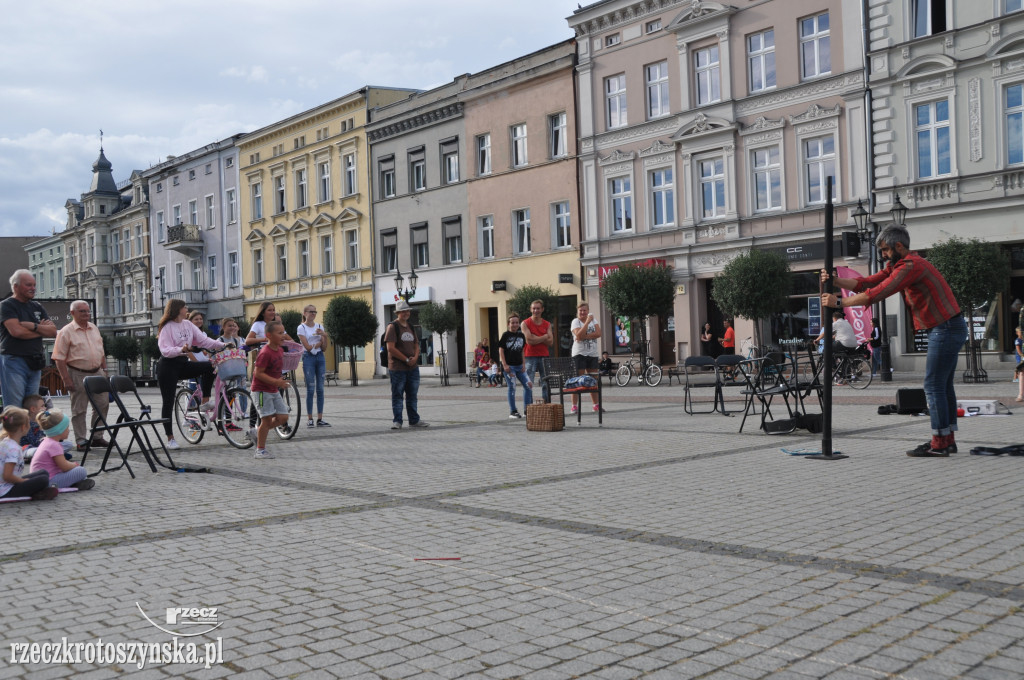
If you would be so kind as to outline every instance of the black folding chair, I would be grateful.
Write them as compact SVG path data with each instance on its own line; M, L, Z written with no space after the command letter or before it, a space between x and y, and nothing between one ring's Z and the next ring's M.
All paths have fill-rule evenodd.
M134 480L135 476L128 462L127 454L116 441L117 434L122 429L135 427L137 423L131 421L110 423L101 409L97 408L96 395L112 392L110 380L103 376L87 376L84 381L84 389L98 421L91 429L83 453L81 464L84 465L92 446L92 441L104 433L109 433L109 439L99 471L90 476L94 476L101 472L118 470L122 467L126 468ZM121 465L107 470L106 465L111 453L115 448L122 461ZM157 471L155 466L147 451L143 448L142 452L153 473Z
M752 390L746 371L745 361L741 355L729 354L731 355L721 355L715 359L715 365L718 377L718 400L722 415L731 415L726 409L724 396L726 388L734 387L741 390L744 397L744 410L748 409L748 403L753 399Z
M600 377L596 372L589 374L596 379L596 386L585 388L566 389L565 385L568 380L577 376L578 372L572 359L568 357L557 357L555 358L545 358L543 362L546 370L546 380L553 399L556 392L564 411L564 394L577 394L579 398L577 413L577 425L580 426L583 407L582 394L589 393L597 393L598 415L599 426L603 425L603 400Z
M799 403L796 386L792 379L786 357L780 353L770 353L764 357L744 361L742 364L745 368L751 396L746 406L739 430L741 433L755 399L762 406L761 417L759 426L761 430L773 434L780 434L794 431L797 427L795 417L799 412ZM787 410L788 419L776 421L771 411L771 405L776 397L782 397ZM795 400L790 404L790 397ZM774 426L767 425L774 421Z
M719 410L719 402L721 395L718 370L715 364L715 359L708 356L690 356L685 359L682 368L682 375L684 379L684 411L691 415L698 413L712 413ZM714 387L714 393L710 411L696 411L692 390L704 387Z
M152 454L152 459L159 465L168 469L177 469L166 447L158 426L171 422L171 418L152 418L152 406L143 403L139 394L134 380L127 376L115 375L110 378L113 400L120 412L117 423L127 425L132 433L132 437L125 455L129 455L133 445L137 442L145 455ZM133 418L122 400L121 395L133 394L139 407L139 414L137 418ZM147 431L147 426L152 427L157 442L167 459L167 465L160 460L156 447L154 447Z

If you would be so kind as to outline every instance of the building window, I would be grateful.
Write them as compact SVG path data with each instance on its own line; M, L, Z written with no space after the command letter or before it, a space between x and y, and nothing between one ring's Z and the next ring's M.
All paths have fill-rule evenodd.
M609 180L609 192L611 199L611 233L620 233L632 230L632 210L631 181L629 177L622 177Z
M462 248L461 218L447 220L442 223L444 243L444 258L446 264L460 263L463 259Z
M427 185L426 174L425 152L422 147L408 153L409 164L410 192L424 191Z
M419 225L411 228L412 260L413 267L420 268L424 268L429 266L429 253L428 230L426 225Z
M949 105L947 99L914 106L918 165L918 177L922 179L951 174L951 158Z
M217 260L216 255L210 255L208 258L208 284L210 289L217 289Z
M513 167L520 167L528 164L527 147L527 128L525 122L511 127L512 158L511 159Z
M196 176L196 172L193 168L188 171L188 177L189 181L190 181L194 180Z
M295 172L296 208L303 208L307 206L307 183L308 177L306 168L303 168L296 171Z
M553 217L554 244L556 248L562 248L571 246L571 230L570 207L568 200L554 204L552 209Z
M192 290L202 290L202 275L201 262L198 258L191 261L192 267Z
M357 178L356 159L355 154L348 154L343 157L345 180L345 196L351 196L357 193Z
M674 176L672 168L660 168L650 172L649 177L651 192L651 198L653 222L653 227L659 227L671 225L675 223L674 208Z
M755 149L751 153L751 162L753 174L754 195L754 206L756 211L774 210L782 208L781 195L781 170L779 150L777 146Z
M807 200L808 204L818 204L826 202L825 187L829 176L833 176L832 195L833 200L837 195L835 175L835 155L834 136L829 136L803 140Z
M725 186L724 161L720 158L699 161L700 173L702 218L714 218L724 216L725 212Z
M135 229L136 251L135 256L137 257L141 256L145 254L144 246L143 229L142 225L136 225Z
M716 102L721 100L719 49L718 45L714 45L707 48L696 50L694 54L696 98L698 106Z
M275 244L276 273L278 281L283 281L288 278L287 259L287 244Z
M322 161L317 164L317 170L318 176L317 180L318 192L318 202L322 204L331 200L330 183L330 161Z
M302 239L297 242L298 260L299 269L298 276L302 278L308 277L310 274L309 247L309 243L308 239Z
M829 14L826 12L818 15L800 20L800 46L802 77L807 79L829 74L831 70L830 55Z
M111 258L114 263L121 260L120 233L114 232L111 237Z
M668 70L667 61L663 61L645 66L646 98L647 118L652 119L670 114Z
M239 284L240 278L238 254L237 251L232 251L228 253L229 279L229 285L236 288Z
M164 214L161 210L156 213L157 230L157 234L158 242L162 242L165 240L164 233Z
M1005 13L1020 11L1024 6L1024 0L1005 0Z
M225 160L225 168L232 168L234 164L234 159L232 158L228 158L226 159Z
M253 258L253 279L255 284L262 284L264 280L263 261L263 251L260 247L252 250Z
M397 230L393 229L381 234L381 245L382 243L381 254L382 260L381 264L382 271L386 272L395 271L397 268Z
M212 196L205 197L206 219L206 225L209 229L215 226L214 197Z
M189 217L190 221L189 224L195 225L199 225L198 214L198 204L197 200L192 200L188 202Z
M123 307L123 298L121 285L119 282L115 282L114 287L114 315L121 315Z
M477 176L487 175L491 173L491 154L490 133L476 136L477 162Z
M179 177L175 175L172 179L172 186L179 186L180 182Z
M175 263L175 275L176 291L181 291L185 290L184 275L184 270L182 261Z
M180 205L172 206L172 213L173 225L181 225L181 209Z
M445 184L451 184L459 181L459 171L458 138L446 139L440 143L441 169L441 175Z
M1006 88L1006 101L1005 105L1006 113L1007 161L1010 164L1024 163L1024 85L1016 84Z
M627 125L627 113L626 84L625 73L605 78L606 116L606 128L611 129Z
M156 193L160 193L163 191L163 187L162 183L158 182L156 185Z
M207 163L205 166L205 174L210 175L208 174L212 174L212 163Z
M758 92L776 87L774 30L767 30L762 32L751 35L747 37L748 59L748 74L751 92Z
M132 249L131 234L129 229L125 229L123 233L123 240L124 246L122 255L124 259L130 259L132 256Z
M263 215L262 204L262 185L259 181L251 185L251 204L252 219L255 220L262 219Z
M328 274L333 272L333 258L332 245L333 239L332 235L323 235L320 237L321 261L321 274Z
M354 229L345 232L346 244L346 268L352 270L359 268L358 245L358 231Z
M523 254L531 252L531 230L530 209L524 209L513 211L513 220L515 251L518 254Z
M381 198L390 198L396 196L396 190L394 164L394 156L389 156L378 161L378 168L380 180L380 188Z
M283 214L286 210L286 198L285 179L283 175L274 178L274 196L275 214Z
M921 37L946 31L946 0L913 0L913 37Z
M617 45L621 43L621 34L617 33L605 37L605 46L609 47Z
M565 112L561 112L549 116L548 121L550 146L549 146L550 158L558 158L567 156L567 117Z
M227 215L229 225L230 224L234 223L236 219L235 215L236 211L236 196L235 189L230 189L226 191Z
M489 215L479 218L480 246L479 253L480 259L489 259L495 257L494 244L494 225L493 216Z
M257 152L253 154L250 154L250 165L256 164L260 162L260 154L261 153Z
M134 314L135 310L135 305L133 285L129 283L126 284L124 289L125 295L125 314Z
M661 29L662 23L660 19L655 19L657 20L649 21L645 26L645 33L650 34L655 32Z

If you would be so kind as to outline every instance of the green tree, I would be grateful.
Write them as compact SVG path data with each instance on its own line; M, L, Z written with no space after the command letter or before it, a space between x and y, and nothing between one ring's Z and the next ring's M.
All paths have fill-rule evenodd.
M336 346L348 349L351 382L352 386L358 386L358 378L356 372L356 349L372 343L378 331L378 320L369 303L364 300L340 295L331 299L324 313L323 320L324 329Z
M444 353L444 334L456 331L458 327L458 318L454 307L444 304L440 304L431 302L418 308L418 316L420 324L429 332L439 334L441 341L440 351ZM448 379L447 362L442 363L443 373L441 377L441 383L446 386L450 384Z
M787 310L792 283L789 265L784 257L776 253L753 249L731 260L714 279L712 298L725 315L746 318L754 321L754 342L757 347L763 346L760 321Z
M126 375L130 375L132 363L136 361L140 355L140 344L137 338L131 335L112 336L109 343L110 355L116 359L126 363Z
M298 326L303 322L303 316L301 312L300 312L291 309L280 312L280 315L286 332L293 338L297 338L296 334Z
M968 320L968 366L964 376L965 380L979 380L984 374L980 361L980 347L973 331L973 310L987 305L1008 289L1011 267L1009 255L1002 250L998 244L984 242L974 237L968 240L953 237L929 248L927 258L944 277L965 316Z
M531 284L520 287L507 301L508 313L517 313L523 320L531 315L531 302L540 299L545 307L541 317L550 322L554 322L557 311L557 304L558 298L557 294L552 288L535 284Z
M674 297L674 286L670 268L663 264L646 265L626 264L606 276L601 284L601 298L604 305L616 316L624 316L631 319L637 319L639 323L641 352L647 354L647 336L646 331L647 319L652 316L661 317L671 315Z

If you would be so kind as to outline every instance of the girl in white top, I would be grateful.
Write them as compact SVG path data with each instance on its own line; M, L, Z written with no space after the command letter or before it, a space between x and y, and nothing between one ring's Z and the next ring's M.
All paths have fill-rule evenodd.
M267 342L265 331L267 323L274 320L277 316L275 306L272 302L266 301L261 304L257 313L254 318L248 334L245 339L245 345L250 348L258 349ZM285 339L289 341L294 341L286 332Z
M308 427L331 427L323 418L324 396L324 387L326 367L326 362L324 351L327 337L322 325L315 321L317 313L316 306L309 304L304 309L304 322L298 326L297 335L305 350L303 357L303 367L307 396ZM315 425L312 418L314 391L317 399L317 419Z

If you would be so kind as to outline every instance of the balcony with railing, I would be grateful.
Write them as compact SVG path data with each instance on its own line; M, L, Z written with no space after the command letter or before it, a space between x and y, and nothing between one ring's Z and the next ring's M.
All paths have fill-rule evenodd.
M171 250L181 253L193 256L203 251L203 242L202 229L199 225L189 224L177 224L168 227L165 247Z

